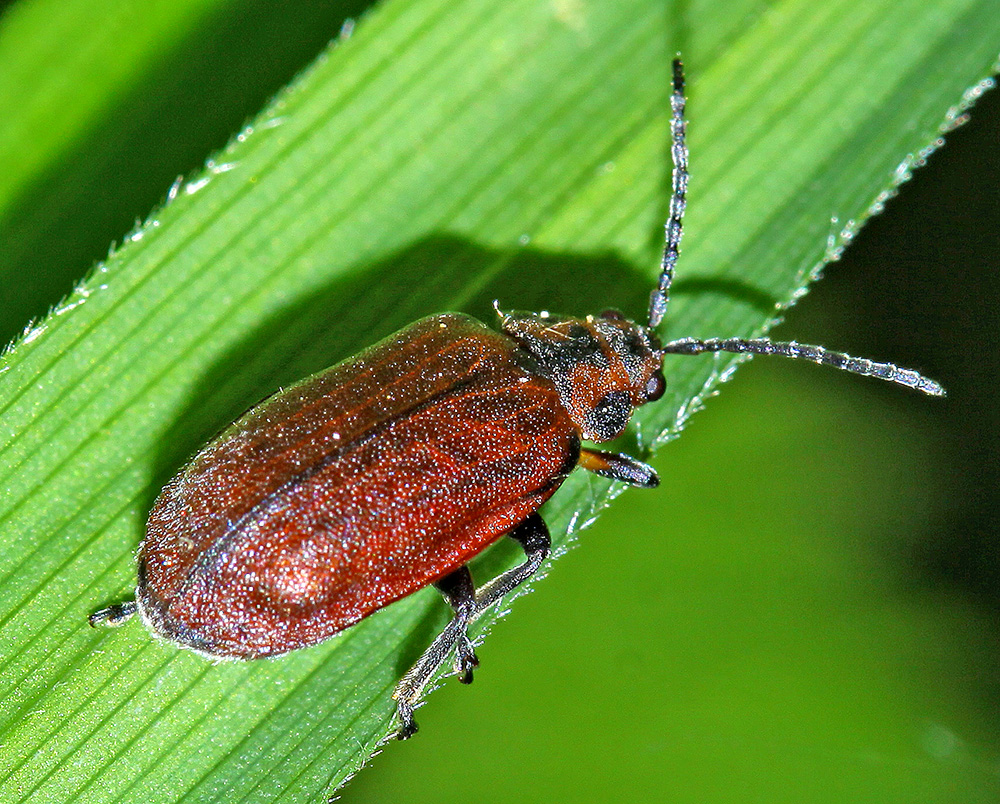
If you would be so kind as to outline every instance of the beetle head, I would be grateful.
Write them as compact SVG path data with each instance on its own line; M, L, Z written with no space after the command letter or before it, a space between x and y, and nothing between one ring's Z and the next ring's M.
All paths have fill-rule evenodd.
M501 329L520 344L535 359L539 371L556 385L563 405L585 439L595 442L612 440L623 432L635 407L662 397L664 389L662 369L663 355L656 337L645 328L630 321L616 311L608 311L581 319L541 313L513 312L501 314Z

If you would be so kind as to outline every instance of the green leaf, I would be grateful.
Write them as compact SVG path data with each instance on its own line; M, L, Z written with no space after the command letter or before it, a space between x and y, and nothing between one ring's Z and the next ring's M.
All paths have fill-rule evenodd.
M336 36L345 19L360 13L371 3L364 0L299 0L293 6L264 0L105 0L96 19L94 4L85 0L27 0L13 4L0 22L0 154L8 155L0 179L0 282L16 282L17 292L0 294L0 341L5 343L72 289L88 267L108 253L108 247L163 200L166 190L178 175L200 170L207 154L222 146Z
M316 801L354 773L392 729L391 687L447 618L431 590L395 604L322 646L266 663L217 666L153 640L136 624L112 633L89 630L86 614L129 593L144 517L157 490L207 438L272 389L335 362L424 314L458 308L488 319L493 298L508 307L587 313L614 305L640 316L655 273L669 172L666 121L669 60L681 48L688 66L692 186L682 262L665 332L668 336L748 334L765 330L937 141L994 66L1000 24L986 0L866 3L690 4L668 12L654 1L598 2L384 2L295 82L199 173L176 185L165 204L4 357L0 370L0 429L3 435L0 572L0 801ZM670 436L732 364L707 358L673 361L668 368L669 395L639 417L636 438L643 446ZM577 473L544 511L560 549L609 501L608 484ZM71 44L38 63L43 78L73 83L79 54ZM32 176L53 168L71 143L55 137L33 156ZM517 557L501 547L474 567L480 579ZM10 9L45 9L17 41L59 15L58 4L33 3ZM0 38L0 70L25 56ZM25 215L14 192L4 223ZM55 97L40 79L39 102ZM33 129L15 116L5 125Z

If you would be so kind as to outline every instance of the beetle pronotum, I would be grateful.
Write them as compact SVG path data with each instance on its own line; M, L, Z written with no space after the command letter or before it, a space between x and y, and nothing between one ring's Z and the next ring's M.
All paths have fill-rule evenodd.
M465 315L447 314L424 318L346 361L279 392L254 408L202 450L159 494L139 550L136 600L96 611L89 622L119 624L137 613L153 634L213 658L250 659L276 655L321 642L391 602L433 583L454 610L453 619L399 683L394 691L401 739L417 731L413 711L424 688L453 649L460 680L469 684L478 661L468 633L470 623L536 572L551 548L548 530L538 510L576 466L635 486L654 487L660 482L651 467L631 457L582 445L610 441L624 431L635 408L660 398L664 391L663 362L666 355L717 352L771 354L809 360L941 396L944 389L918 372L808 345L765 339L679 339L661 345L654 331L665 314L680 244L688 181L683 66L675 59L671 100L672 190L660 276L652 295L646 325L635 324L613 310L581 319L529 313L501 313L499 332ZM466 562L505 534L524 548L526 561L476 589Z

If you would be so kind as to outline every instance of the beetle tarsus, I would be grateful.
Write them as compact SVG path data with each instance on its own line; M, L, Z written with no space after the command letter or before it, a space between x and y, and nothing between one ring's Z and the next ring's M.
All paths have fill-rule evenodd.
M119 604L115 604L99 610L91 614L88 618L89 624L93 627L97 627L100 625L116 627L124 623L137 613L137 605L135 601L129 601Z
M460 650L456 665L456 670L460 675L460 679L463 684L470 684L474 681L473 672L479 665L479 660L471 646L470 641L468 652L463 655Z
M399 718L401 722L400 727L396 734L397 740L406 740L413 736L420 728L413 717L413 707L399 701L398 708Z

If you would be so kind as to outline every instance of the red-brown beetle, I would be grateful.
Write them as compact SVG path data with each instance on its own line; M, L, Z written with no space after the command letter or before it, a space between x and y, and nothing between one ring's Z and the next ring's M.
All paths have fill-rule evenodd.
M581 446L583 441L603 443L623 433L635 408L662 396L664 355L727 351L803 358L942 396L942 387L912 371L810 346L759 339L683 339L660 345L653 331L663 317L679 248L688 179L682 66L674 61L671 130L674 171L661 274L644 327L612 311L582 319L527 313L501 314L500 333L465 315L447 314L423 319L350 359L282 391L258 405L201 451L163 490L154 505L140 550L136 600L97 611L89 621L119 624L137 612L153 634L213 658L250 659L276 655L319 643L386 605L432 583L454 608L454 618L395 689L402 739L417 731L412 712L424 687L454 647L456 669L467 684L478 661L466 630L479 615L536 572L549 552L549 534L538 510L576 466L636 486L655 487L659 479L649 466L631 457ZM466 562L505 534L521 544L528 560L476 590Z

